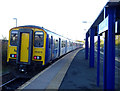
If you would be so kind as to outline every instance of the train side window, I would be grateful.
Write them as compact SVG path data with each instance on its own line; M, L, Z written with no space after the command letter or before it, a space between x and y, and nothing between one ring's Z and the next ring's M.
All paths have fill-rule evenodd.
M72 46L72 42L70 42L70 46Z
M64 41L64 48L66 44L66 41Z
M18 31L16 30L12 30L11 33L10 40L10 44L13 46L17 46L18 35Z
M62 49L64 46L64 41L62 41Z
M35 31L34 42L34 46L37 47L43 47L44 43L44 32L42 31L37 31L36 33Z
M62 41L62 48L65 47L66 43L66 41Z
M58 48L58 40L56 40L55 43L55 48Z

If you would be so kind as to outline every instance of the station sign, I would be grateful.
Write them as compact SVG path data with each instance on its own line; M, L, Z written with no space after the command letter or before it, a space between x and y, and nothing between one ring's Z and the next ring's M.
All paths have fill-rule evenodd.
M98 34L100 34L106 31L107 29L108 31L108 17L106 17L99 25L99 29Z

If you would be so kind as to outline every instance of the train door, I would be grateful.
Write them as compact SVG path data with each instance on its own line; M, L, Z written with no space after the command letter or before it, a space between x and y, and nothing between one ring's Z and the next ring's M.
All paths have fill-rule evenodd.
M67 53L67 39L65 42L65 53Z
M58 51L58 58L60 56L61 48L61 38L59 38L59 42Z
M51 36L51 61L53 57L53 36Z
M33 34L31 29L20 29L18 33L18 40L17 53L17 63L22 64L30 64L32 57L32 36Z
M28 57L29 49L28 51L29 45L29 33L22 33L21 36L21 44L20 57L20 62L28 62Z

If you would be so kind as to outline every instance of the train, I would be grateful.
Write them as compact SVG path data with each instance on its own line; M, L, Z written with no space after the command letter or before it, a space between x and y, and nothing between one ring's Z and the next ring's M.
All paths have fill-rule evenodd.
M37 66L43 66L52 61L71 51L84 46L82 42L74 41L65 37L62 36L42 27L34 25L25 25L23 26L15 27L10 29L9 34L8 46L7 57L7 62L9 63L16 64L19 71L23 72L28 70L28 68L34 69L36 65Z

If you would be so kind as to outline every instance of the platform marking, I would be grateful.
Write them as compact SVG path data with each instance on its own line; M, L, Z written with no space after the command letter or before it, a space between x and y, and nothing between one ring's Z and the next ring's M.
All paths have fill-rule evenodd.
M65 56L61 58L57 61L44 70L39 73L32 78L21 86L16 89L15 91L17 91L21 89L23 89L36 79L46 71L56 64L61 60L67 56L68 54L65 55ZM84 48L79 48L82 50Z
M70 59L72 60L67 61L65 64L57 74L53 79L48 86L45 91L49 90L50 89L59 89L59 88L66 73L70 65L73 60L73 59L79 51L83 49L84 48L77 50L76 53L73 54Z

